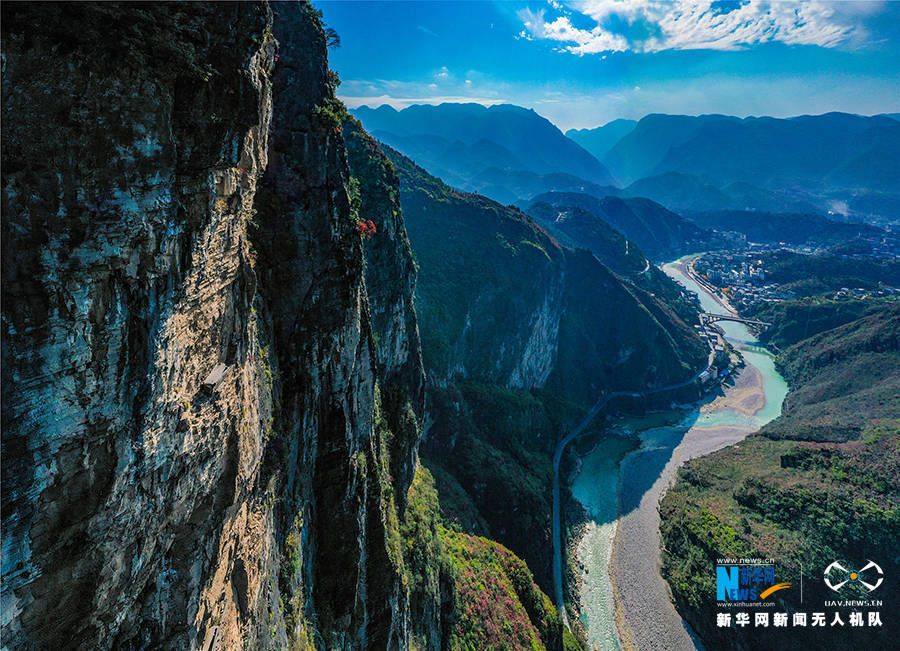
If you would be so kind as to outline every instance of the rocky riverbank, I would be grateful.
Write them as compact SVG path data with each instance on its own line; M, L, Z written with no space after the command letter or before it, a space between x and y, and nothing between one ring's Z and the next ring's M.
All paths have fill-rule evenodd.
M705 455L742 440L780 411L782 379L761 363L757 353L745 355L746 366L737 378L734 386L726 389L725 395L699 410L680 426L645 430L641 434L641 447L627 456L620 465L619 512L610 568L618 630L625 648L654 649L691 649L699 646L699 640L674 609L669 588L660 573L659 501L673 481L676 469L689 459ZM741 325L731 332L745 341L753 339ZM713 296L702 296L708 303Z

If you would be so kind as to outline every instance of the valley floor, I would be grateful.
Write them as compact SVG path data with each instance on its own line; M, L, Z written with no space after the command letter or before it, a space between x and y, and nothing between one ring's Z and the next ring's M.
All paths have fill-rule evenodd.
M670 485L677 469L687 460L704 455L741 440L758 429L757 421L766 403L765 375L751 363L742 370L723 396L685 415L680 423L661 426L648 424L637 435L641 444L635 450L627 437L613 436L602 441L582 460L583 464L572 485L572 492L592 518L569 548L581 569L580 607L587 621L589 642L605 649L621 644L628 649L691 649L700 645L674 608L668 586L660 575L659 501ZM608 621L614 611L615 629ZM746 421L743 425L735 425L735 418Z
M680 650L698 647L687 625L673 607L669 586L661 576L659 500L671 483L676 470L687 460L704 455L739 441L754 432L756 428L733 426L706 427L698 424L685 431L678 428L664 428L642 432L642 446L626 457L620 467L619 514L610 567L617 623L621 639L625 648ZM639 478L656 477L648 488ZM667 456L664 468L660 473L658 467Z
M616 622L620 640L625 649L693 649L702 645L675 609L669 587L661 574L659 501L672 482L678 468L688 460L705 455L744 439L779 411L783 393L774 384L783 383L777 375L757 366L762 355L744 352L746 365L724 395L694 411L679 425L646 429L639 432L640 446L625 456L618 468L618 512L609 568ZM749 344L752 336L736 323L727 334Z

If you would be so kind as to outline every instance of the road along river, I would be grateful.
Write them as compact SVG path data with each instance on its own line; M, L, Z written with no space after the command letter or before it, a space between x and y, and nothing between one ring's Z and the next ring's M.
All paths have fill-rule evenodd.
M741 440L780 413L787 386L774 367L772 356L762 348L745 326L739 323L719 322L729 342L742 353L747 365L725 395L677 415L674 425L636 429L642 425L627 421L582 459L581 469L571 485L572 494L582 503L591 518L573 552L580 571L580 599L589 640L597 649L693 649L700 645L673 607L668 587L661 575L658 502L672 481L677 468L690 458L701 456ZM715 314L729 314L727 307L689 277L686 258L662 266L668 275L698 295L704 311Z

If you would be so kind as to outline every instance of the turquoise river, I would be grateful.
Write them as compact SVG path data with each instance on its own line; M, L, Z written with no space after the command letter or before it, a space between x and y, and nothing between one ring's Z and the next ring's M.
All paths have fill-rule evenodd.
M675 471L683 462L740 440L779 415L788 387L776 369L771 356L742 323L720 322L727 339L742 355L747 365L737 383L749 384L752 408L737 411L724 402L720 407L711 399L663 416L655 425L652 419L615 419L609 435L581 459L580 469L571 484L571 491L591 517L575 547L575 561L580 573L580 600L589 641L595 649L619 649L624 636L639 648L645 648L641 640L668 639L671 648L688 648L699 645L694 637L667 602L668 591L659 573L658 500L670 483ZM665 273L698 296L704 312L728 315L728 309L687 275L684 268L691 258L684 258L661 266Z

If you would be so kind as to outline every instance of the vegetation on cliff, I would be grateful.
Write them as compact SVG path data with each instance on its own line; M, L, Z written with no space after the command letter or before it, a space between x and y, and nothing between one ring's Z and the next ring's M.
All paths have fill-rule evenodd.
M469 537L444 528L437 492L430 471L419 465L406 496L394 495L385 505L389 525L399 512L399 527L388 526L388 550L403 547L402 560L396 552L391 554L409 595L411 639L425 648L438 642L450 648L482 648L486 640L497 647L518 648L527 637L539 648L562 648L561 622L534 605L547 602L527 573L527 585L520 581L516 584L520 592L492 595L488 611L483 610L485 596L473 590L459 564L470 561L459 557L460 542ZM398 179L393 166L355 119L346 117L342 126L352 175L350 187L358 192L357 201L351 196L355 220L373 219L375 233L364 240L365 272L369 294L369 311L373 320L375 349L379 360L419 359L417 347L407 349L395 336L398 331L416 332L416 322L383 310L410 296L415 278L413 256L406 236L399 198ZM387 451L396 448L396 441L417 442L417 432L402 430L403 420L388 423L390 410L379 410L375 428ZM478 558L479 567L511 565L526 573L525 563L495 543L482 539L483 549ZM381 404L404 399L421 384L411 381L396 385L380 380ZM498 468L484 464L493 457L483 455L483 446L470 457L472 482L486 481ZM520 436L519 432L495 426L505 418L500 412L484 428L494 440ZM396 461L393 466L376 465L375 470L388 492L397 482ZM526 465L501 475L508 480L506 491L520 487L515 479L527 475ZM546 474L530 488L528 495L541 495L550 477ZM475 385L465 387L470 400L477 402L485 393ZM422 329L426 343L435 321L424 319ZM442 398L431 398L429 418L436 418L435 411ZM470 613L477 608L486 619L477 626ZM404 459L404 455L385 454L375 459ZM495 415L490 405L483 405L485 414ZM455 230L456 222L447 221L447 231ZM492 573L495 581L509 581ZM500 388L490 384L486 391ZM389 294L403 288L396 297ZM416 422L413 415L405 422Z
M457 524L448 522L443 514L431 473L420 465L409 491L405 516L401 526L414 632L414 645L427 646L426 630L429 625L440 629L443 648L465 651L488 648L509 649L577 649L581 648L564 627L555 607L535 583L525 562L501 545L486 538L463 533Z
M451 639L454 648L474 651L485 648L512 649L580 649L579 645L563 625L560 616L548 597L536 585L525 563L502 545L482 537L473 536L442 527L441 538L453 562L457 600L457 620Z
M504 384L512 388L541 388L553 373L569 378L556 362L558 352L586 353L585 342L592 339L590 357L596 365L588 383L565 389L584 391L574 399L591 405L600 391L657 385L689 376L705 356L705 345L688 326L661 301L621 281L595 257L563 247L525 214L477 195L458 192L425 172L406 157L386 148L400 175L401 197L407 228L420 269L416 292L426 370L445 379L457 377ZM581 340L572 345L560 345L557 338L565 327ZM585 310L583 301L594 302L597 309ZM594 336L599 330L608 335L600 340ZM659 344L658 348L645 345L649 340Z
M846 441L859 440L864 430L875 420L896 418L900 403L900 305L895 303L838 328L815 335L788 348L777 358L777 363L792 390L784 401L782 416L762 429L761 434L770 438L784 438L817 441Z

